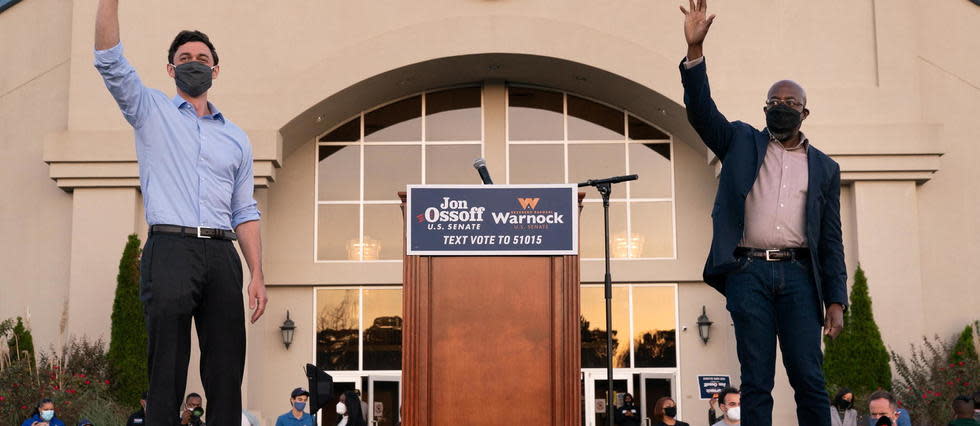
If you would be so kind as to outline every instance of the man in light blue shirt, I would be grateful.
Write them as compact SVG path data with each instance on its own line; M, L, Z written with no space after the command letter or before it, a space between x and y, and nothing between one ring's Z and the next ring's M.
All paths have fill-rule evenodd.
M146 88L124 56L119 34L118 0L100 0L96 17L95 66L134 132L146 218L151 232L142 253L140 297L143 303L148 337L148 364L150 380L146 410L147 425L173 425L185 388L190 352L190 325L193 318L200 342L202 381L209 401L208 424L239 424L241 416L241 387L245 355L245 314L241 299L243 273L240 258L232 241L237 240L251 272L248 295L252 323L260 318L268 301L261 264L260 215L253 197L252 149L247 136L208 101L208 90L219 72L217 53L207 35L197 31L181 31L170 46L166 70L177 86L177 95L172 98L157 90Z

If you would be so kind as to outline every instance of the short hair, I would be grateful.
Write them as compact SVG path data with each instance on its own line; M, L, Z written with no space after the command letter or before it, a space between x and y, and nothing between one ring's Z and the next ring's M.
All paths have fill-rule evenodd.
M190 400L190 399L195 397L197 398L201 398L201 395L197 393L192 392L186 396L185 401Z
M732 394L740 394L740 392L737 388L731 387L725 387L719 394L719 400L722 405L726 404L726 399L727 395Z
M889 403L892 409L897 409L897 401L891 392L883 390L879 390L872 393L868 398L869 403L872 401L879 399L886 399Z
M954 412L957 416L968 417L972 417L973 411L974 402L972 398L966 395L960 395L955 398L952 403L952 408Z
M213 65L218 65L219 59L215 49L209 38L205 33L195 30L183 30L175 37L170 46L168 52L167 61L172 64L174 60L174 56L179 47L190 42L202 42L209 48L213 61Z

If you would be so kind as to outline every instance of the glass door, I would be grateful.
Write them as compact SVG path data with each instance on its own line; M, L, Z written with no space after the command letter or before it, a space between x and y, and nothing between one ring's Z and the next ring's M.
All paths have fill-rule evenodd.
M623 402L624 393L632 393L632 385L629 372L614 372L613 389L613 400L611 404L607 400L607 392L608 386L607 375L605 371L596 371L594 372L583 372L583 388L584 392L583 405L584 419L583 426L603 426L607 424L607 416L612 415L616 407L621 406Z
M397 376L369 376L368 381L368 412L369 424L372 426L392 426L399 424L400 410L401 377Z
M639 396L638 403L641 407L641 412L645 422L651 422L654 407L657 401L662 397L668 396L673 398L679 413L681 409L681 400L674 395L677 395L676 380L676 373L641 373L639 376Z

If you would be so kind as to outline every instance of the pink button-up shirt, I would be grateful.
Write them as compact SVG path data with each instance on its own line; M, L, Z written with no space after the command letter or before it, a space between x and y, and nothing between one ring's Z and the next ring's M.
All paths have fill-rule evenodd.
M807 139L801 134L801 142L794 147L786 148L778 140L771 138L766 150L765 156L757 178L745 201L745 227L740 246L763 249L777 249L806 247L806 202L808 186Z

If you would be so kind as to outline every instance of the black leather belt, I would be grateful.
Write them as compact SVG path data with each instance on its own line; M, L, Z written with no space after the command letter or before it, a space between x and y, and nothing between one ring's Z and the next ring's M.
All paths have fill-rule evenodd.
M200 227L189 227L174 225L152 225L150 228L150 233L171 234L197 238L227 240L232 241L237 240L237 236L233 231L221 229Z
M781 261L805 259L809 257L809 249L805 248L770 249L762 249L743 247L737 247L735 251L735 256L751 257L764 259L767 261Z

